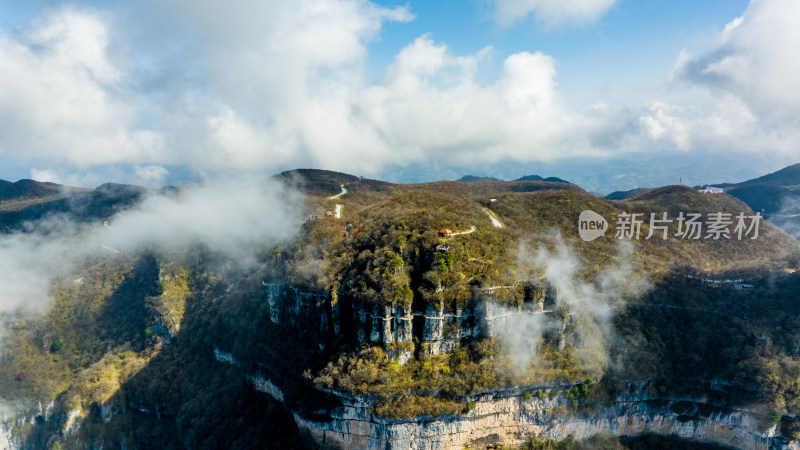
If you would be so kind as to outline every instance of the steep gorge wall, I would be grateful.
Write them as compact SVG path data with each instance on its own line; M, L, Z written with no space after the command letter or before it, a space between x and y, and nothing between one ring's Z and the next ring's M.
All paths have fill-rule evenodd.
M796 443L787 441L774 426L766 428L759 422L758 415L744 409L709 408L702 401L689 399L654 399L644 390L622 395L613 402L588 414L568 413L570 400L563 394L540 398L523 393L521 388L490 392L462 400L474 402L475 407L465 415L391 420L375 416L375 400L334 392L319 392L337 397L343 406L327 411L316 411L312 417L294 411L295 420L300 430L318 445L382 449L453 449L471 445L500 444L521 444L532 437L561 440L571 435L577 439L584 439L596 434L628 436L650 433L750 449L800 448ZM347 334L356 342L383 346L393 356L404 362L413 355L414 339L418 337L425 352L436 354L451 351L460 340L494 335L515 315L545 313L543 297L516 307L502 307L492 300L492 292L483 291L468 308L449 309L426 304L424 312L393 305L366 307L354 304L340 293L337 303L326 293L304 291L287 283L270 283L264 282L271 323L292 326L315 338L322 349L334 338ZM279 387L259 373L248 378L255 388L282 401L283 395ZM236 364L231 355L215 350L215 358L220 361ZM570 386L541 386L560 391ZM686 404L694 405L694 413L686 414ZM679 402L683 410L675 410Z
M561 440L571 436L581 441L595 435L632 436L647 434L674 436L698 442L711 443L745 449L800 449L798 442L791 442L781 435L776 425L765 425L753 411L743 408L716 406L698 398L654 398L645 387L647 382L629 382L629 390L608 404L589 412L570 412L570 401L563 391L572 385L566 383L499 389L484 392L461 399L473 402L474 407L464 415L402 419L385 419L374 415L375 399L322 389L318 394L335 396L342 405L330 410L316 410L312 418L298 412L292 412L299 430L316 445L338 448L360 448L380 450L401 449L427 449L434 450L461 449L467 446L502 445L521 445L531 438ZM282 400L283 394L279 387L261 375L248 377L255 389ZM226 353L215 350L215 358L221 362L236 364ZM553 392L545 396L530 395L537 390Z
M519 394L502 397L487 395L475 402L475 408L465 415L397 420L386 420L373 416L370 401L342 397L343 406L329 413L330 421L315 421L295 413L295 419L300 429L317 444L345 448L391 449L460 449L470 445L503 444L521 444L532 438L561 440L571 436L579 440L595 435L632 436L649 433L675 436L699 442L706 442L746 449L800 448L796 442L789 442L780 435L775 425L764 429L754 414L746 410L718 409L706 416L698 415L690 417L674 412L676 403L691 404L684 399L674 400L656 400L644 392L620 396L613 404L588 414L564 413L568 400L564 395L548 398L529 398Z
M411 307L390 304L368 306L355 304L345 293L339 293L339 301L334 301L330 294L322 292L305 291L286 282L263 282L271 323L301 327L307 334L316 338L320 348L324 348L332 339L343 334L350 335L356 343L378 345L388 350L390 355L405 363L413 354L415 337L419 338L423 351L432 355L452 352L459 342L484 336L493 337L512 315L544 314L544 294L522 305L504 308L493 301L493 290L478 290L469 306L458 308L447 308L442 305L425 305L424 311L413 311Z
M374 399L320 390L319 395L333 395L342 404L338 408L317 411L311 416L295 411L294 416L299 429L316 444L347 448L395 449L455 449L470 445L501 444L520 444L531 438L562 440L570 436L583 440L596 434L630 436L652 433L748 449L800 448L780 435L776 426L766 427L759 422L759 415L745 409L712 407L697 399L653 399L645 389L632 390L590 413L570 413L570 401L562 391L571 385L549 385L491 391L461 400L474 402L475 407L464 415L390 420L376 416ZM301 325L303 330L313 330L321 336L345 334L347 325L357 341L386 346L414 340L415 313L411 310L389 306L370 310L332 303L330 298L321 293L303 292L284 283L271 285L266 283L271 319L275 324L286 323ZM537 314L543 312L540 304L510 308L500 307L489 300L474 307L456 311L428 306L423 317L422 338L432 352L444 352L461 339L493 334L502 323L517 314ZM256 389L279 399L283 397L280 388L262 375L257 374L249 378ZM531 392L539 388L553 390L562 394L540 397L524 393L523 388ZM216 360L236 364L230 354L216 351ZM687 405L693 405L694 411L686 411Z

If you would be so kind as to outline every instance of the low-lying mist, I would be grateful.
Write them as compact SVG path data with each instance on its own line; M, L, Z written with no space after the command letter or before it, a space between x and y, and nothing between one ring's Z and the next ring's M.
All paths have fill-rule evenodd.
M273 180L239 180L226 182L218 182L199 187L188 187L161 193L149 193L142 203L135 208L119 213L105 223L78 224L58 214L26 225L24 231L0 236L0 313L45 308L49 303L49 290L54 279L70 273L83 260L108 254L134 252L146 248L164 251L186 248L196 243L204 244L208 249L245 266L255 261L257 250L290 239L299 228L302 218L302 195Z
M779 211L773 215L768 215L767 218L777 226L796 238L800 239L800 195L787 195L782 196L781 203L781 207Z
M608 357L610 345L614 338L611 322L614 307L624 299L640 295L649 289L650 284L644 274L636 273L632 266L633 246L629 243L620 243L614 263L599 268L593 278L587 279L589 265L559 236L552 251L542 244L534 250L529 243L520 244L517 255L518 273L527 279L546 279L548 289L555 290L555 304L548 308L550 312L543 314L520 313L515 310L505 310L513 316L501 323L496 332L510 358L516 375L522 375L531 368L540 366L539 347L545 335L563 331L568 323L571 327L566 335L567 343L573 346L575 356L581 365L599 370L605 369L609 365Z

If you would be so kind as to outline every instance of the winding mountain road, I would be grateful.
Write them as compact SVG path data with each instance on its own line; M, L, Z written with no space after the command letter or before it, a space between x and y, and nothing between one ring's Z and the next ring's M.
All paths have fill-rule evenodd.
M492 211L485 207L485 211L489 217L491 221L493 226L496 228L504 228L503 224Z
M452 232L450 236L464 235L472 233L476 231L476 226L473 225L469 230L460 232L453 233Z
M347 194L348 191L345 185L340 185L340 186L342 190L340 193L329 197L328 199L331 200L337 199L341 197L346 194Z

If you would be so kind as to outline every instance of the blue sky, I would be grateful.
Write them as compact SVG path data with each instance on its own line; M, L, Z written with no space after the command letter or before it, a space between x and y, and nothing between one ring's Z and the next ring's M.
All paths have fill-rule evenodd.
M408 23L390 23L385 26L380 37L372 46L372 76L380 77L396 53L419 35L430 32L436 40L445 42L458 54L473 53L488 45L497 50L497 59L521 51L541 51L558 59L559 83L566 97L578 104L595 101L607 95L609 88L619 91L616 95L626 95L632 84L643 90L663 88L668 74L681 50L702 51L710 46L727 23L742 15L749 2L739 0L677 1L621 1L614 4L602 19L583 24L552 27L543 26L530 16L513 26L500 27L492 19L492 12L486 3L447 0L409 3L417 18ZM392 6L398 3L380 1L383 6Z
M799 35L800 4L791 0L634 1L630 0L501 0L392 2L359 0L233 1L190 0L125 2L17 0L0 3L0 179L32 178L86 186L112 181L158 186L247 173L268 174L294 167L318 167L398 181L422 181L477 173L509 179L530 173L568 177L589 189L604 191L667 183L676 178L695 184L752 177L800 161L800 90Z

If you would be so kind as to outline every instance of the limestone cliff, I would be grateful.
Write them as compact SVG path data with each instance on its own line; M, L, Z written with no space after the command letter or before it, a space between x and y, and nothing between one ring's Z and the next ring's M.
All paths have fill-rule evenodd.
M713 412L706 415L699 410L709 409L705 403L680 399L653 399L644 391L638 394L627 394L619 397L612 404L591 413L566 413L567 399L563 395L547 398L531 398L527 400L518 393L487 394L476 401L474 409L465 415L397 420L387 420L376 417L368 400L342 397L343 406L330 412L330 421L311 420L295 413L296 421L301 430L316 443L343 448L396 449L459 449L471 445L494 444L521 444L532 437L562 440L570 435L579 440L595 435L632 436L648 433L677 436L695 441L713 443L747 449L800 448L796 442L789 442L780 435L774 425L765 427L760 424L755 414L743 409L713 408ZM678 414L678 409L692 414Z
M495 329L514 315L548 313L544 309L545 288L540 288L536 295L521 305L513 307L501 306L493 299L494 289L476 289L469 305L461 308L446 308L443 304L427 305L417 310L410 306L406 307L391 304L370 306L357 304L343 292L339 292L335 299L325 292L306 291L285 282L275 281L264 281L265 296L269 307L270 321L274 324L286 324L302 327L307 334L314 337L322 349L332 339L343 334L348 335L359 344L379 345L388 350L397 359L404 363L413 353L415 336L425 352L433 355L451 352L461 340L495 336Z

